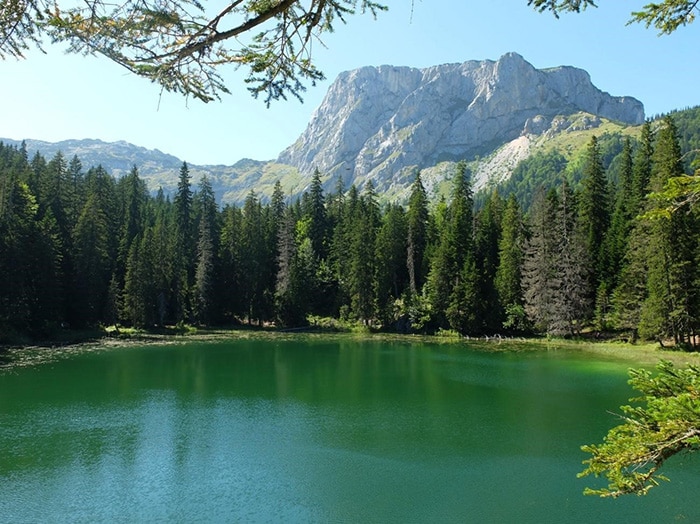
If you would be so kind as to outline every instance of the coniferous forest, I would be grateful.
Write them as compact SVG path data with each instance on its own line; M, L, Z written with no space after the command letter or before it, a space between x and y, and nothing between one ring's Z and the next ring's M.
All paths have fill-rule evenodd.
M242 206L220 205L206 177L193 186L186 162L180 169L176 194L149 193L136 168L117 180L99 166L85 169L78 158L66 159L60 153L48 160L39 154L29 158L25 147L0 145L0 338L10 340L17 336L49 337L59 329L117 325L148 328L185 324L213 326L243 324L303 327L315 318L331 317L390 331L432 333L447 329L471 336L542 333L567 336L590 332L616 331L625 338L667 341L693 348L700 321L700 217L696 208L680 200L670 214L668 201L649 196L663 191L669 178L685 174L683 142L672 117L645 123L639 137L591 138L574 181L562 173L566 160L537 157L515 172L510 184L474 200L467 164L459 163L452 175L450 197L430 203L418 172L405 204L383 203L369 180L363 188L345 188L340 180L332 192L324 192L321 173L316 172L304 196L291 202L278 182L272 197L264 200L252 190ZM529 168L528 192L520 195L516 183ZM540 164L548 171L539 184L531 184Z

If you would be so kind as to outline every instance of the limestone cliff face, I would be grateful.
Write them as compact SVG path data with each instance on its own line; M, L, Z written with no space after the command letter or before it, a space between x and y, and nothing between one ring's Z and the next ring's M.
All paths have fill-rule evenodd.
M496 61L470 61L460 64L448 64L421 69L387 66L363 68L341 74L331 86L324 100L314 113L307 128L294 144L281 153L277 162L297 167L302 174L309 175L317 168L331 181L341 175L347 187L353 183L361 186L371 178L380 192L396 183L403 183L409 172L448 160L472 159L476 155L483 155L522 135L548 129L555 116L583 112L628 124L641 124L645 117L642 103L632 97L614 97L596 88L585 71L567 66L538 70L515 53L508 53Z

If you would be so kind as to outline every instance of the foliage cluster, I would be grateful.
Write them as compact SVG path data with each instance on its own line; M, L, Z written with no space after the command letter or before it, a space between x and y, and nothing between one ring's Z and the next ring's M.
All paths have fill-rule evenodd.
M636 405L623 406L622 424L610 430L602 444L583 446L583 450L592 455L584 463L587 467L579 476L604 475L609 483L607 487L598 489L587 489L586 493L609 498L631 493L642 495L667 478L657 472L670 457L683 452L700 450L700 368L692 366L682 369L675 368L669 361L662 361L657 367L656 376L647 370L630 370L630 383L642 396L630 400Z

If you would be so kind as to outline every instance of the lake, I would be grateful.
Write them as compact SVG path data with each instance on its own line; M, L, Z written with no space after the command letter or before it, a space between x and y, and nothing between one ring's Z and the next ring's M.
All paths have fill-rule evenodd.
M575 478L585 456L580 445L599 441L617 419L611 414L633 394L627 383L627 363L611 362L570 350L488 352L468 349L468 343L434 344L417 338L415 342L329 337L303 336L114 348L80 353L39 365L0 370L0 520L4 522L310 522L329 523L488 522L501 523L700 522L698 457L689 455L672 460L665 472L672 478L645 496L610 500L582 496L583 488L604 481Z

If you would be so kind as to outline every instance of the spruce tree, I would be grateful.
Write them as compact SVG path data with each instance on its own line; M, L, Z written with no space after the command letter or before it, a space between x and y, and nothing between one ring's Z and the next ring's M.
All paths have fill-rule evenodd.
M89 196L76 225L73 234L73 244L75 252L75 276L73 310L73 325L93 325L98 323L101 319L112 271L112 258L110 254L109 227L107 216L101 204L98 193L94 193Z
M582 189L578 199L579 221L588 258L591 264L589 272L590 276L590 284L589 289L595 290L602 280L602 275L604 271L603 241L609 226L609 204L606 179L597 138L593 135L587 147L582 182Z
M303 194L302 201L302 210L304 218L309 219L309 237L311 241L314 252L319 258L325 258L327 255L327 216L325 204L325 199L320 172L316 169L313 175L309 190Z
M555 271L552 280L554 291L550 322L548 332L552 334L577 335L592 314L593 294L590 273L592 269L590 246L590 235L587 235L587 228L579 223L582 215L577 215L577 208L573 192L565 181L560 187L558 194L558 207L553 225L556 247L554 254Z
M194 291L195 305L195 315L198 322L205 325L212 323L216 316L215 309L217 305L216 300L216 264L215 231L204 212L200 219L198 244L197 249L197 261L195 273Z
M296 253L296 241L295 237L296 221L291 210L287 210L279 227L277 243L277 274L275 291L276 303L276 314L278 321L284 326L294 325L296 321L295 315L297 310L292 299L292 287L293 269Z
M419 171L412 186L408 204L407 219L408 234L407 251L407 266L409 278L410 293L415 296L422 288L425 280L426 270L426 251L428 240L428 223L429 217L427 196L421 178Z
M475 302L476 330L482 333L494 333L499 331L502 325L503 315L495 282L499 261L499 241L503 208L503 202L498 192L494 190L475 218L474 237L475 266L478 298Z
M220 272L219 291L220 319L231 322L242 315L244 310L241 292L244 278L242 259L243 254L242 241L242 225L243 219L242 210L238 207L227 205L222 211L222 222L219 258Z
M645 199L649 190L649 184L651 177L652 158L654 147L651 127L651 123L648 119L643 125L637 148L635 153L633 162L632 191L632 213L634 216L643 211L645 204Z
M31 321L33 330L43 330L47 332L52 328L58 326L65 317L63 265L63 237L60 226L49 207L44 216L36 225L35 231L36 239L27 246L32 252L32 257L35 262L35 267L25 269L31 271L32 291L33 296Z
M640 322L640 334L645 338L660 339L671 337L676 345L691 342L697 323L694 317L698 309L699 298L697 260L698 249L696 243L689 239L697 238L698 222L694 213L678 211L667 216L663 213L654 213L665 206L662 202L653 199L648 201L647 216L652 216L647 241L647 296L642 306ZM684 174L676 127L671 116L665 117L659 130L653 153L649 188L656 193L663 191L669 179Z
M349 249L349 267L348 284L350 300L350 311L355 318L367 324L375 317L376 311L376 238L377 229L379 225L379 209L373 184L369 181L356 207L352 220Z
M464 276L474 274L470 271L473 254L473 205L472 194L465 162L460 162L457 166L453 181L451 200L446 210L445 218L439 229L439 242L431 262L431 268L428 278L428 297L438 324L444 327L448 326L447 311L451 307L453 321L449 323L457 330L466 324L462 319L470 305L463 303L467 296L464 287L460 288ZM468 260L470 265L464 265Z
M118 261L119 267L117 272L123 276L124 272L124 268L131 249L131 245L137 235L142 234L145 226L145 208L148 198L148 194L146 184L139 176L136 166L134 166L127 175L120 180L118 187L120 191L121 201L121 220L119 244Z
M70 224L75 224L84 203L84 176L82 163L75 154L68 164L68 186L64 191L65 199L64 206L68 220Z
M630 138L626 137L621 155L620 178L610 225L605 237L602 256L603 262L600 280L605 283L608 289L613 289L617 284L617 280L620 273L627 244L634 218L637 212L635 208L632 147Z
M408 281L408 269L406 264L407 252L407 225L406 214L402 207L397 205L390 205L384 214L381 226L377 235L375 256L377 271L377 308L385 324L394 320L393 306L395 301L400 298L406 289Z
M525 240L525 232L520 207L515 196L511 195L507 201L502 220L499 244L499 263L496 273L494 282L498 295L500 306L504 313L504 328L514 330L522 330L526 329L524 307L524 301L522 291L522 268L524 255L523 248Z
M547 195L542 187L535 194L529 216L529 236L525 245L522 273L522 282L525 311L529 320L536 329L546 332L550 330L554 314L553 309L557 288L556 284L557 272L557 239L552 226L555 222L558 200L554 192Z
M251 324L255 320L259 324L271 317L273 308L271 301L274 296L274 291L267 288L269 280L266 269L266 257L267 249L262 206L255 192L251 190L244 203L240 239L238 258L240 262L241 279L239 283L239 291L241 295L244 315Z
M2 203L0 207L0 265L5 285L0 286L0 325L6 334L14 331L27 332L31 329L31 303L34 298L31 283L30 272L33 268L31 246L36 237L36 216L38 208L36 200L27 183L18 181L16 173L7 173L3 186Z
M173 285L177 321L186 321L191 319L191 303L190 294L194 276L195 242L193 211L193 196L191 188L191 179L187 163L183 162L179 174L177 190L174 200L175 232L174 230L175 240L174 245L175 265L173 275Z

